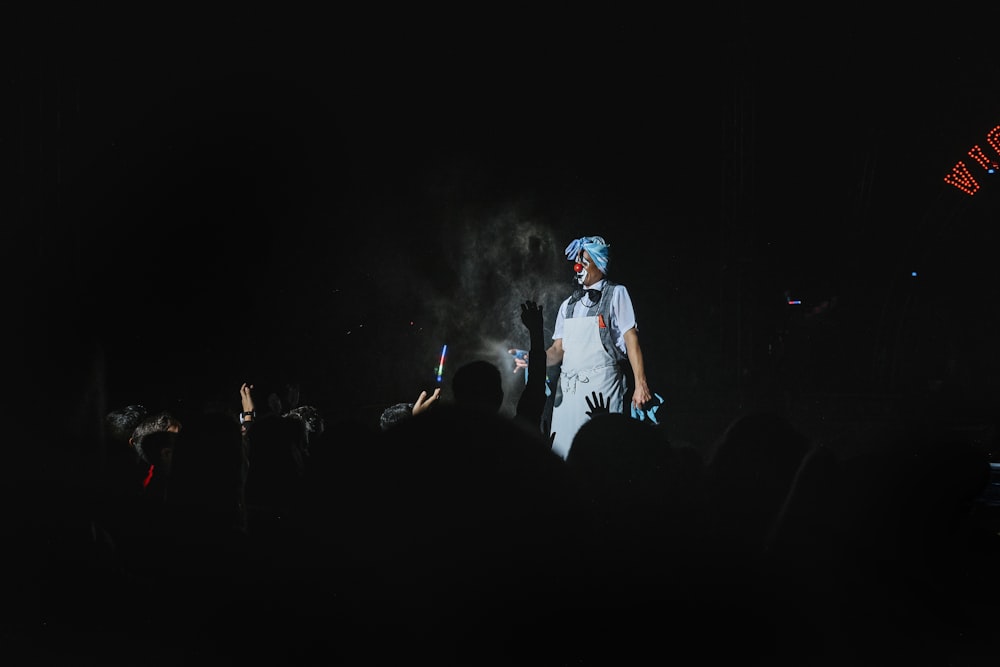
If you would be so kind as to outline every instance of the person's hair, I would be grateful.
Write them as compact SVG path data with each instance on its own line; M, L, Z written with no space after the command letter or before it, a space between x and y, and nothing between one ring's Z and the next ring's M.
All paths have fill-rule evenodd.
M292 409L285 413L284 417L297 419L303 423L306 431L306 444L308 444L310 437L314 435L319 436L325 431L325 421L317 408L309 405L304 405Z
M131 435L132 443L138 450L141 445L142 440L148 435L156 432L167 431L171 428L180 428L181 424L172 414L166 411L163 411L156 414L145 417L135 428Z
M109 412L105 418L105 427L110 439L127 445L135 429L147 415L146 409L142 405L134 404Z
M379 424L382 431L386 430L398 423L413 416L412 414L414 403L401 402L389 406L384 409L380 415Z

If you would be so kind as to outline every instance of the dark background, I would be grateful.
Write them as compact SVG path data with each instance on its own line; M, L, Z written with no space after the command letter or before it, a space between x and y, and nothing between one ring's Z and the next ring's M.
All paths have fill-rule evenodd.
M636 305L650 383L676 413L720 412L770 400L844 406L850 402L943 399L972 419L990 418L998 385L995 232L1000 186L966 155L974 144L993 156L985 135L1000 123L1000 72L986 14L870 18L863 7L783 11L707 4L681 13L582 12L560 15L498 7L495 13L312 11L291 8L256 13L168 8L113 12L51 7L9 22L2 153L10 175L3 209L11 366L7 402L85 439L106 411L132 402L178 410L207 401L237 401L240 382L253 382L260 397L296 384L303 404L317 405L328 416L376 417L383 407L433 388L442 345L449 350L442 387L458 365L477 356L508 364L507 348L528 343L517 310L526 297L542 302L549 330L572 277L562 249L575 237L598 234L612 243L611 277L627 285ZM983 186L972 198L942 181L962 159ZM519 377L509 376L507 410L517 398Z

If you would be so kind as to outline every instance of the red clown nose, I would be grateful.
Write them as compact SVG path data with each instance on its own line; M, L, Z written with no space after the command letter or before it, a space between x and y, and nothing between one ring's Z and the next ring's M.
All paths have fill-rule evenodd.
M581 263L575 263L573 268L575 273L578 273L582 271L584 267Z

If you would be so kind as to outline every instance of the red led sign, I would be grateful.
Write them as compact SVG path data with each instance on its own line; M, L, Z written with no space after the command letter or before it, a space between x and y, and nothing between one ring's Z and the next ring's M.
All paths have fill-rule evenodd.
M956 187L963 192L971 196L979 190L980 186L964 162L960 160L944 178L945 182ZM989 174L996 172L1000 167L997 159L992 159L985 154L979 145L975 145L968 151L968 155ZM1000 126L996 126L986 135L986 142L1000 155Z

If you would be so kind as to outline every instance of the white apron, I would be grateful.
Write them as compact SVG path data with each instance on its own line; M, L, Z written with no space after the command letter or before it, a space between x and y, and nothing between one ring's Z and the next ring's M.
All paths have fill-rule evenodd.
M590 418L586 413L591 410L586 401L595 392L603 395L610 412L623 412L625 390L624 376L614 358L607 352L602 344L599 327L599 318L595 316L565 318L563 334L563 359L559 376L561 402L553 408L550 437L554 432L552 449L565 460L577 431Z

